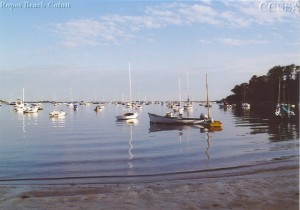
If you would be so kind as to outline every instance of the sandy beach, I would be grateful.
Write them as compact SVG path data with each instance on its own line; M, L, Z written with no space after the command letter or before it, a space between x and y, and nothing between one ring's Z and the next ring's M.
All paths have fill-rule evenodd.
M247 167L240 169L216 171L212 173L202 173L184 174L178 175L166 180L152 180L147 178L136 181L132 180L128 180L123 183L91 184L59 184L55 185L51 184L2 184L0 190L0 209L12 210L19 209L73 209L164 209L257 209L281 209L285 209L294 210L299 209L299 168L298 161L288 162L283 161L278 164L271 164Z

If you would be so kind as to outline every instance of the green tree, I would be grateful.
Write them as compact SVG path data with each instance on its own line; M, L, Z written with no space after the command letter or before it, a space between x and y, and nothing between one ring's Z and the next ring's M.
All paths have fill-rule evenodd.
M298 104L299 96L299 89L300 67L293 64L286 66L275 66L268 71L266 75L260 76L254 75L249 81L249 85L248 83L244 83L237 85L231 90L233 94L225 98L225 100L230 103L234 103L238 104L244 101L249 102L252 104L259 104L266 103L275 105L277 102L279 96L282 102L289 103ZM280 96L278 95L280 91Z

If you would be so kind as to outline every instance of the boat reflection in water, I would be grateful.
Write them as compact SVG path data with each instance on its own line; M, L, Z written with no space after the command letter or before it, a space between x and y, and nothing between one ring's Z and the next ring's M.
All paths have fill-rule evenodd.
M130 119L126 120L116 120L118 126L124 126L125 128L125 129L129 127L129 138L128 142L129 146L128 151L128 175L133 175L133 171L134 167L133 160L134 156L132 152L133 148L133 143L132 145L133 139L133 126L136 126L138 123L138 119Z
M164 131L177 130L179 131L191 129L200 129L205 128L201 125L180 125L164 124L158 124L150 123L149 133L150 132L155 132Z
M201 125L179 125L161 124L156 124L150 123L149 133L155 132L170 131L175 131L175 130L179 131L178 136L179 134L180 143L183 133L184 129L185 130L187 131L193 129L199 129L200 133L206 133L207 146L205 152L207 159L210 159L209 151L210 147L210 140L211 136L210 133L213 132L217 131L221 131L223 130L222 127L210 127L208 128Z
M116 120L118 126L119 125L127 125L125 124L130 125L137 125L138 123L138 119L130 119L126 120Z
M56 117L50 117L50 118L52 122L52 127L55 128L62 128L66 127L66 121L65 114L64 116Z
M165 131L176 130L180 131L192 129L199 129L201 133L210 132L218 131L222 131L224 129L221 127L205 127L201 125L180 125L162 124L158 124L150 123L149 133L150 132L154 132Z

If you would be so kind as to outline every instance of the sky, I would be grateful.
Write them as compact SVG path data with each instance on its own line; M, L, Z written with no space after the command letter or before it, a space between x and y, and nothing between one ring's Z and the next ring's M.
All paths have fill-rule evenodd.
M22 97L22 89L25 89L25 101L45 100L66 101L70 100L99 101L129 100L129 63L130 61L132 100L179 100L180 94L182 100L206 100L205 84L205 77L207 73L210 100L218 100L230 95L234 86L250 80L253 75L265 75L273 66L294 64L299 65L300 57L300 22L299 1L260 0L256 1L207 0L193 1L162 1L156 0L140 1L107 1L87 0L39 1L5 0L0 2L0 99L10 102Z

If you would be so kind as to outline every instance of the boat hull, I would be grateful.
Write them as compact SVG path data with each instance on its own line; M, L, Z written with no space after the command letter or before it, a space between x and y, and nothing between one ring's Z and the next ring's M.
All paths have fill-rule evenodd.
M136 119L138 117L138 113L128 113L118 116L116 116L116 119L119 120L123 120Z
M162 116L154 114L148 113L150 120L151 123L164 124L172 124L176 125L177 124L186 125L201 124L205 123L205 120L198 118L184 118L176 117Z

